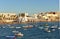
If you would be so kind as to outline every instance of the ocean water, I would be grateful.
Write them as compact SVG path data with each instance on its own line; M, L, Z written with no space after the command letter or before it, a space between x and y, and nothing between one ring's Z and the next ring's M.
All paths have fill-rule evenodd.
M4 25L0 24L0 39L15 39L13 38L8 37L10 38L5 37L8 36L14 36L15 34L11 31L18 31L22 33L24 35L22 37L18 37L18 36L14 38L19 39L59 39L60 37L60 29L58 29L60 26L60 22L38 22L34 23L30 23L20 24L2 24ZM34 27L30 28L23 28L23 26L27 26L28 25L32 25ZM15 28L17 27L22 27L20 28ZM55 28L52 28L53 27ZM51 31L48 31L49 30Z

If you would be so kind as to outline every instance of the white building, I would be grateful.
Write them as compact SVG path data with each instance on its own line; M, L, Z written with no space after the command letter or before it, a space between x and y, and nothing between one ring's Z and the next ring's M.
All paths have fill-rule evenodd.
M37 14L34 14L33 16L36 20L37 18Z
M18 20L19 18L19 23L22 22L27 22L28 21L27 17L19 17Z
M29 20L27 19L28 13L23 13L25 16L24 17L20 16L18 17L19 23L23 22L27 22ZM22 13L21 12L21 14L22 14Z

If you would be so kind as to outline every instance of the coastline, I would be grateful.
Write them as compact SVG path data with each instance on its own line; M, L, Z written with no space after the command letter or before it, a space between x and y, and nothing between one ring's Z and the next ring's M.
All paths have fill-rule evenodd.
M28 22L23 22L19 23L17 22L13 22L5 23L0 21L0 24L25 24L32 23L43 22L60 22L60 21L40 21Z
M21 13L17 15L14 13L0 13L0 24L21 24L30 23L43 22L59 22L60 20L60 15L59 17L60 13L60 12L46 12L44 13L34 14L30 16L28 13Z

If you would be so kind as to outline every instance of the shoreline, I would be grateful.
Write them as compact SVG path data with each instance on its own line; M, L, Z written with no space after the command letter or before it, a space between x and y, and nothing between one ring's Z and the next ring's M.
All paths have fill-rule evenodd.
M1 22L3 23L0 22L0 24L25 24L32 23L43 22L60 22L60 21L37 21L33 22L20 22L22 23L15 22L5 23Z

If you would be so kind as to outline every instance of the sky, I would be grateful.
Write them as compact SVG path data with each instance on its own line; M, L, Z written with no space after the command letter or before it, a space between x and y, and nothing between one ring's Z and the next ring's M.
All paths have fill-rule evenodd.
M60 0L59 1L59 6L60 6ZM60 7L59 7L59 11L60 11Z
M44 12L57 11L59 10L59 0L0 0L0 12L13 12L17 13L17 14L22 12L26 12L30 14L39 13L40 12Z

